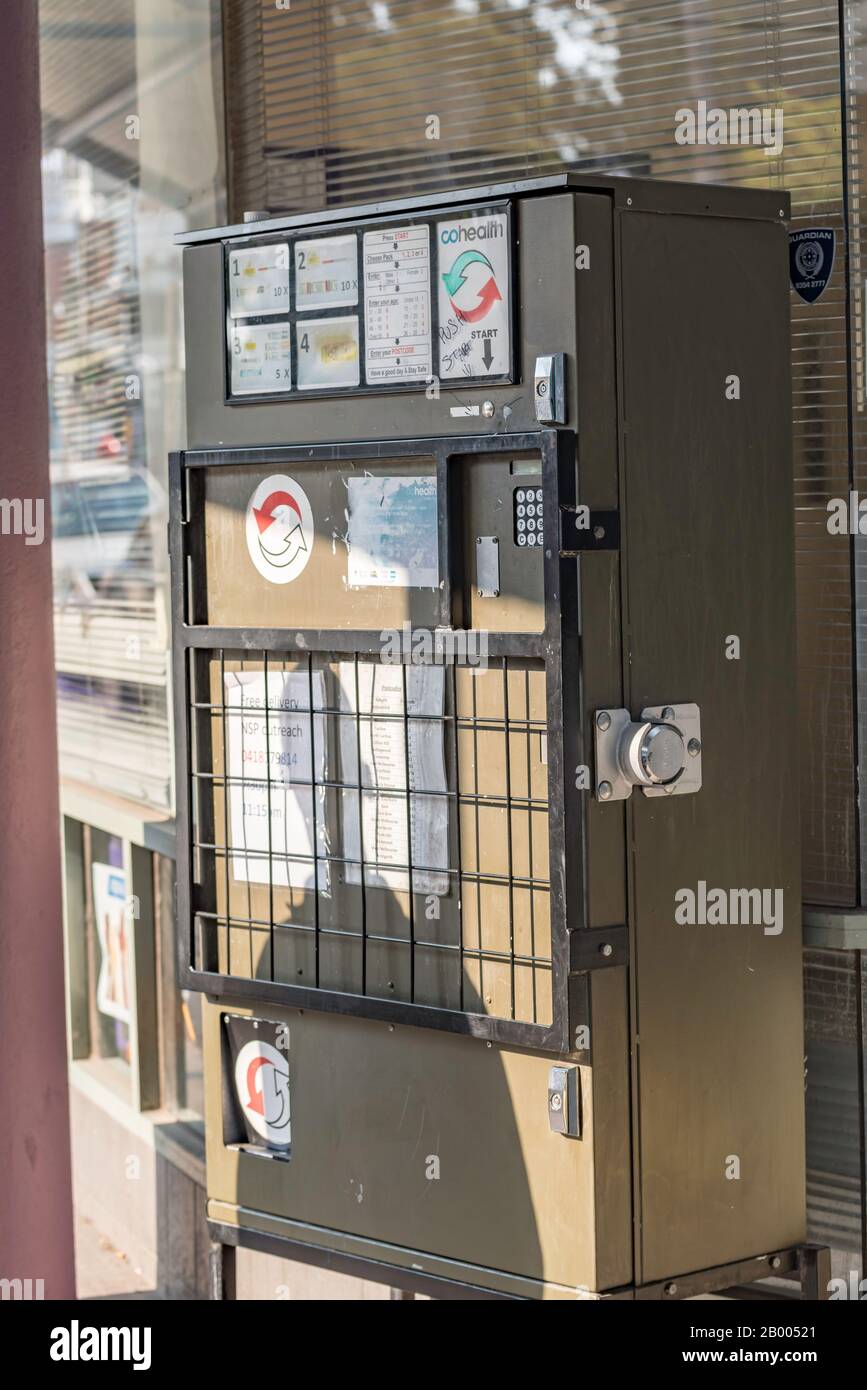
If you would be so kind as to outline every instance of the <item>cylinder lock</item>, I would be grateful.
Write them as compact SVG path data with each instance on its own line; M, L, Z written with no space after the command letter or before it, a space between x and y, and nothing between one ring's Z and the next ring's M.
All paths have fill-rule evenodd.
M658 796L693 793L701 787L701 737L699 708L693 704L644 708L638 721L633 720L628 710L606 709L597 711L594 718L596 762L596 797L602 801L622 800L630 797L633 787L640 786L646 796Z

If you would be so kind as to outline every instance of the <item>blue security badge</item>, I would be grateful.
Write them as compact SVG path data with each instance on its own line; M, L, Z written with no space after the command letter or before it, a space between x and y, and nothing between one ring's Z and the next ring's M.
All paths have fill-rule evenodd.
M829 228L807 228L789 232L790 275L792 286L806 303L813 303L824 293L830 279L834 262L836 235L834 230Z

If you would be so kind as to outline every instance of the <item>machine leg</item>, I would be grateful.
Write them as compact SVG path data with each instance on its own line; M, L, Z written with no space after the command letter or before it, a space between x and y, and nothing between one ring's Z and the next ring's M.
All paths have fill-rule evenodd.
M209 1253L210 1299L220 1301L225 1300L232 1301L236 1299L235 1267L236 1255L236 1247L215 1241L211 1241Z
M808 1243L798 1249L798 1265L801 1288L801 1299L805 1301L826 1301L829 1297L829 1287L831 1276L830 1247Z

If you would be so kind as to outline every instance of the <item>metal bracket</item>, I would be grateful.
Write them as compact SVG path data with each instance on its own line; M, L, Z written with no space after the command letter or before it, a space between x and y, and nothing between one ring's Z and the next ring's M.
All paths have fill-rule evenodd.
M498 598L500 590L499 546L498 538L494 536L478 536L476 540L476 585L478 598Z
M627 965L629 958L628 928L624 925L604 928L578 928L569 932L570 972L581 972Z
M571 558L590 551L617 551L620 547L620 520L618 511L591 511L586 505L560 507L560 554L562 558Z

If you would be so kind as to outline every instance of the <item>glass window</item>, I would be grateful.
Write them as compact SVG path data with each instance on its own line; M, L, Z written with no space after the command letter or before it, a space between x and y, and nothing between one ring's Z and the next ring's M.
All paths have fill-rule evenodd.
M184 443L181 252L173 243L174 233L224 220L220 0L82 0L72 8L63 0L40 0L44 200L59 741L62 776L169 813L172 801L167 599L167 454Z

